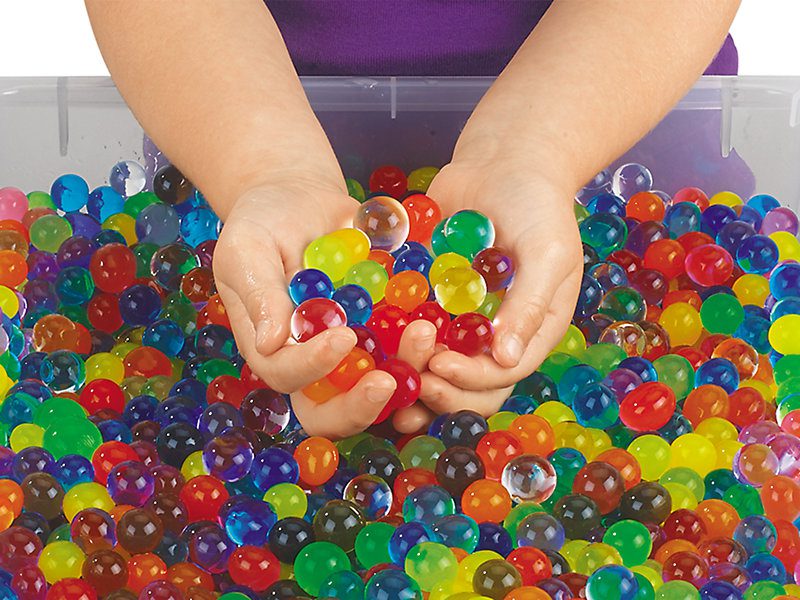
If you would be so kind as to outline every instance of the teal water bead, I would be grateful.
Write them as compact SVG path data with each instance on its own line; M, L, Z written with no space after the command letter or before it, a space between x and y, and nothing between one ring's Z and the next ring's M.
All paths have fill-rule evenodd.
M322 582L319 592L319 597L324 597L335 598L341 600L363 600L364 594L364 583L360 576L353 571L343 570L330 575Z
M40 369L40 380L49 386L51 390L58 392L73 391L82 386L86 378L85 364L82 358L76 353L66 350L60 350L51 353L43 360Z
M599 313L607 315L616 321L628 321L637 322L643 319L646 313L647 307L641 294L632 288L621 286L617 286L610 289L602 298L598 311Z
M446 243L453 251L472 260L481 251L493 245L495 238L495 231L492 222L486 215L474 210L462 210L457 212L446 221L443 232Z
M90 272L85 268L78 266L68 266L60 271L55 282L55 290L59 300L62 304L71 306L85 304L91 299L95 289L95 284Z
M449 246L445 237L445 226L448 219L443 219L437 224L432 233L431 242L431 247L436 257L446 253L451 253L455 251Z
M583 220L579 227L581 240L593 248L603 260L611 253L624 247L628 234L628 229L623 219L615 215L607 213L596 213Z

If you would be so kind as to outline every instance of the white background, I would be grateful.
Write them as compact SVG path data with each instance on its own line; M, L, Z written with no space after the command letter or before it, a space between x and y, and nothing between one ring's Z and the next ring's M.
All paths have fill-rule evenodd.
M78 0L1 0L0 5L0 76L95 75L108 75L107 71L94 41L82 1ZM800 0L744 0L732 28L732 33L739 50L741 75L800 75L800 37L797 30L800 19ZM682 0L664 0L673 3L679 11Z

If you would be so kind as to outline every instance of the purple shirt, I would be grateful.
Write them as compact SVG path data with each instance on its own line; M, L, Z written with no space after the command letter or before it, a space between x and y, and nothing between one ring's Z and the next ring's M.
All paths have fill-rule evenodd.
M499 74L550 6L551 0L265 0L282 33L299 75L392 76L493 76ZM728 75L737 73L738 57L732 40L729 35L722 49L707 70L705 74Z

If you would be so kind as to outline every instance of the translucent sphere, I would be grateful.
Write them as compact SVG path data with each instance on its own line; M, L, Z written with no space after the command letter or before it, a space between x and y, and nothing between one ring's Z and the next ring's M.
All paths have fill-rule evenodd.
M526 454L514 458L504 467L501 479L501 483L516 502L530 501L535 502L542 502L550 497L555 490L557 479L556 471L547 459L536 455Z
M359 208L353 222L354 227L362 231L369 237L372 249L381 249L391 252L400 248L407 239L410 227L408 215L402 204L393 198L386 196L377 196L363 203Z

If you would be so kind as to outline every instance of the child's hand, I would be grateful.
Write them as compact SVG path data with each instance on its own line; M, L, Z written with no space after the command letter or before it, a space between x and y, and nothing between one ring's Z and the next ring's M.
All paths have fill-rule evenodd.
M228 215L215 251L213 268L218 289L227 311L239 350L255 372L272 388L285 393L296 391L330 372L352 348L356 341L355 334L346 327L332 328L301 344L294 343L290 336L290 320L294 307L288 295L288 282L294 273L302 268L303 251L308 243L319 236L350 225L358 203L335 184L327 184L309 179L270 183L247 192L238 200Z
M440 204L445 215L464 209L476 209L487 215L495 225L497 245L507 250L515 261L516 271L512 285L504 299L495 320L496 332L491 356L468 357L450 350L436 354L429 363L430 373L423 374L423 401L437 414L469 407L487 416L498 409L515 383L535 370L563 335L572 317L582 274L582 251L572 203L573 191L549 178L535 174L534 169L545 166L530 163L516 164L510 159L505 161L455 160L441 171L431 184L428 194Z

